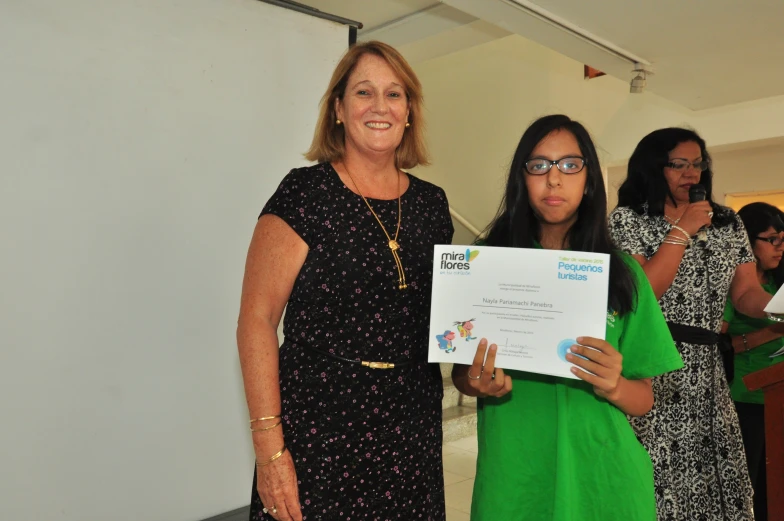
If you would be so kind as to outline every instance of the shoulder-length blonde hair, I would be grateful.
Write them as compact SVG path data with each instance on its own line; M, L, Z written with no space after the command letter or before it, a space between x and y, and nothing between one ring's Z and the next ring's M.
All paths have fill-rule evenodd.
M430 164L424 138L423 98L421 85L412 68L397 50L387 44L377 41L369 41L353 45L346 53L336 67L325 94L321 99L319 116L310 149L304 154L307 160L321 162L341 161L345 153L345 138L343 125L336 125L335 101L343 98L349 77L362 56L370 54L383 58L403 83L409 104L409 127L405 129L402 140L396 150L395 161L398 168L408 169L420 165L425 166Z

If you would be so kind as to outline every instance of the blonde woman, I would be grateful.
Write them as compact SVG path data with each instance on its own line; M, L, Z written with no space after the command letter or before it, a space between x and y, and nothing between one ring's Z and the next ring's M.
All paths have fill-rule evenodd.
M257 460L250 519L305 520L445 519L441 446L441 377L438 367L427 364L427 339L434 244L451 243L453 231L444 190L402 171L428 162L423 142L422 88L411 68L395 49L376 41L353 46L338 64L323 100L312 146L306 157L318 164L290 171L262 211L248 253L237 336ZM278 347L276 330L285 306L284 342Z

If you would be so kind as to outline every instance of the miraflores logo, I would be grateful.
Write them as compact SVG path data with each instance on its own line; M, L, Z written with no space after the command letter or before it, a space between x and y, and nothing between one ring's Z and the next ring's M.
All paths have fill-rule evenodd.
M463 270L465 271L470 270L470 263L476 259L480 252L477 250L466 249L464 253L448 252L442 254L441 257L440 269L445 270Z

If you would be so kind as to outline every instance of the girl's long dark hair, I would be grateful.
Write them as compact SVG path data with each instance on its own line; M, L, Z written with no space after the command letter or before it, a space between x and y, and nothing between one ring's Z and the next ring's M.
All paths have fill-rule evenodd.
M550 115L538 119L524 132L514 155L506 185L505 193L496 216L485 231L483 242L490 246L533 248L535 241L541 241L541 227L530 203L525 180L525 163L531 156L534 149L546 136L555 131L568 131L575 137L584 158L587 173L586 190L579 207L577 220L567 233L568 244L571 250L610 254L610 268L609 307L622 315L633 308L636 295L636 287L631 273L613 244L608 231L606 194L600 165L594 144L583 125L563 115Z
M744 223L752 248L758 236L772 227L776 232L780 232L784 231L784 213L774 206L763 202L754 202L746 205L738 211L738 215ZM775 284L777 288L784 285L784 261L781 261L777 268L768 272Z
M704 140L694 130L672 127L654 131L644 137L637 145L628 162L627 177L618 189L618 207L629 207L637 213L642 214L647 211L648 215L657 216L664 214L665 200L669 199L674 204L675 200L664 175L664 169L670 161L669 153L681 143L694 142L700 146L702 160L709 163L708 169L702 172L698 183L706 188L706 198L711 204L714 214L712 221L713 226L721 227L735 223L733 211L714 202L712 198L712 181L713 173L710 165L711 159Z

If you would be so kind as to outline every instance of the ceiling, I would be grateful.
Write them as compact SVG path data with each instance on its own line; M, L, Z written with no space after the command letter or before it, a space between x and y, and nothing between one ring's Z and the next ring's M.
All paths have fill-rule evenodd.
M436 0L296 0L296 2L315 8L321 11L357 21L363 23L363 28L360 32L370 30L394 20L408 16L440 2Z
M362 22L365 26L359 32L359 39L378 39L397 46L414 64L512 34L517 34L624 80L631 80L634 61L648 62L656 73L648 79L648 90L683 106L696 110L720 107L784 94L784 32L780 31L784 16L784 0L712 0L708 1L656 0L447 0L296 0L319 10Z

